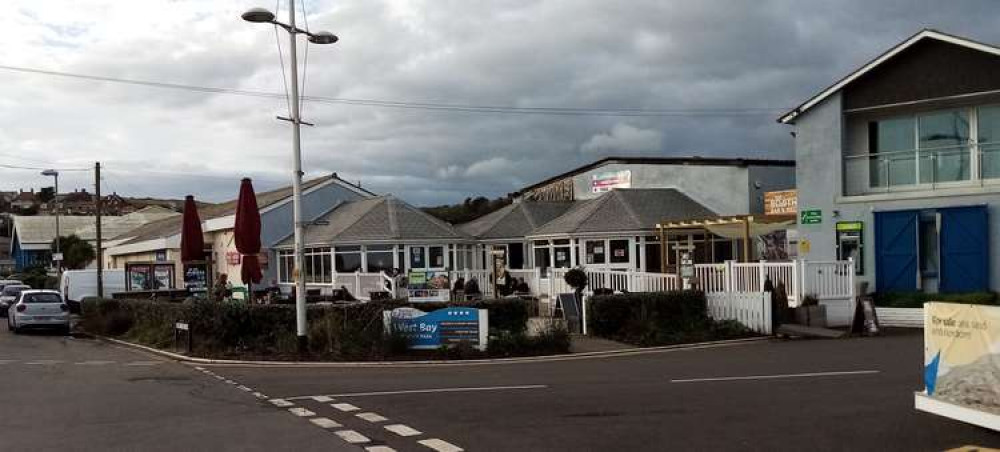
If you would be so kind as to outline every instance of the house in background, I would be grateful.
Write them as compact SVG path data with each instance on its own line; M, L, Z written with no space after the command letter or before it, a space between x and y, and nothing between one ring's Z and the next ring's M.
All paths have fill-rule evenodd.
M994 220L1000 212L1000 75L1000 48L932 30L924 30L895 46L781 117L779 121L793 126L797 167L800 255L810 260L854 259L857 278L870 283L870 288L882 292L962 292L1000 290L1000 222Z

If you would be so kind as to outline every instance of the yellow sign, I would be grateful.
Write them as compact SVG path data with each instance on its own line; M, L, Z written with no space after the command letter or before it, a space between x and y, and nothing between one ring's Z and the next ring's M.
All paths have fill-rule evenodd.
M811 248L811 242L807 239L799 239L798 243L799 253L800 254L807 254L810 252Z
M937 400L1000 416L1000 307L946 303L925 303L924 308L925 364L924 379L927 395Z
M764 195L764 215L797 215L797 190L792 189L790 190L767 192Z

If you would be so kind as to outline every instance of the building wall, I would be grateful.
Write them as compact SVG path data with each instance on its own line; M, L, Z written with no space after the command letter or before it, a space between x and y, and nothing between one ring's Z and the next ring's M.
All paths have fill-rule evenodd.
M631 170L631 188L675 188L721 215L734 215L747 213L750 206L750 197L747 192L749 180L747 167L734 166L680 165L618 164L609 164L573 177L574 195L577 200L596 198L600 193L593 193L591 189L592 176L601 173ZM792 173L794 168L783 168L787 172Z
M749 199L749 210L744 213L755 214L760 214L764 213L764 195L766 192L792 189L796 188L795 167L762 166L750 166L747 168L748 174L748 178L747 192Z

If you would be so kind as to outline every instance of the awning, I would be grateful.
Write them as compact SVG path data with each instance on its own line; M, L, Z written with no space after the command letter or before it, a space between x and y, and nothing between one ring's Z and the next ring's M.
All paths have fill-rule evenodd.
M780 230L784 230L795 227L796 219L794 215L736 215L663 222L656 225L661 237L661 241L665 241L667 231L703 229L721 237L744 240L743 253L744 261L749 261L750 253L750 238L762 236Z

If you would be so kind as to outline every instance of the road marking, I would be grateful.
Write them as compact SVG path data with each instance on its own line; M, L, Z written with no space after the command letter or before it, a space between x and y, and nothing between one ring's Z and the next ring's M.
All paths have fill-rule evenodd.
M422 440L418 441L418 443L427 447L435 450L439 452L460 452L464 451L464 449L442 440L434 438L435 439L430 439Z
M242 390L246 392L251 392L252 390L252 389L244 385L240 385L239 384L238 389Z
M295 407L291 408L288 408L288 411L297 416L302 417L308 417L315 416L316 413L307 409L299 407Z
M669 381L672 383L710 382L717 381L761 380L774 379L797 378L812 377L835 376L858 375L864 375L881 373L877 370L861 370L859 371L845 371L823 372L788 374L762 375L746 376L722 377L699 378L693 379L673 379Z
M370 442L369 438L353 430L344 430L335 432L337 435L347 442L353 444L365 443Z
M354 397L377 396L413 394L436 393L467 392L499 391L508 390L547 389L549 385L516 385L514 386L471 387L443 388L437 388L406 390L388 391L329 394L324 396L333 398L344 397ZM323 396L295 396L293 397L287 397L288 400L311 399Z
M387 421L389 419L385 417L373 412L366 412L362 413L356 414L356 417L372 423L377 423Z
M342 425L328 418L323 417L311 418L310 422L320 427L325 429L342 427Z
M225 377L224 377L220 375L215 375L215 378L221 381L221 380L225 380Z
M207 370L203 367L199 366L195 366L194 368L200 371L204 371Z
M0 360L0 365L2 365L12 363L17 361L15 360Z
M125 364L125 366L150 366L159 365L163 363L162 361L136 361Z
M232 380L227 380L229 379L225 380L225 383L233 385L237 384L237 382Z
M25 363L27 365L52 365L61 363L64 361L58 360L38 360L34 361L30 361Z
M384 426L385 429L400 436L405 437L415 436L423 434L422 432L403 424L393 424Z
M321 396L316 396L310 397L317 402L323 403L330 402L334 400L332 397L320 395Z
M344 412L356 411L360 410L360 408L351 404L347 403L338 403L336 404L331 404L330 406Z
M87 360L89 361L76 362L75 365L89 366L90 365L101 365L114 364L115 362L116 361L104 360Z
M266 399L268 397L264 394L259 392L253 392L252 396L253 395L258 398L262 399Z
M366 451L371 452L396 452L396 450L390 447L386 446L372 446L365 448Z
M289 407L294 405L294 403L288 401L283 399L270 399L269 402L278 407Z

